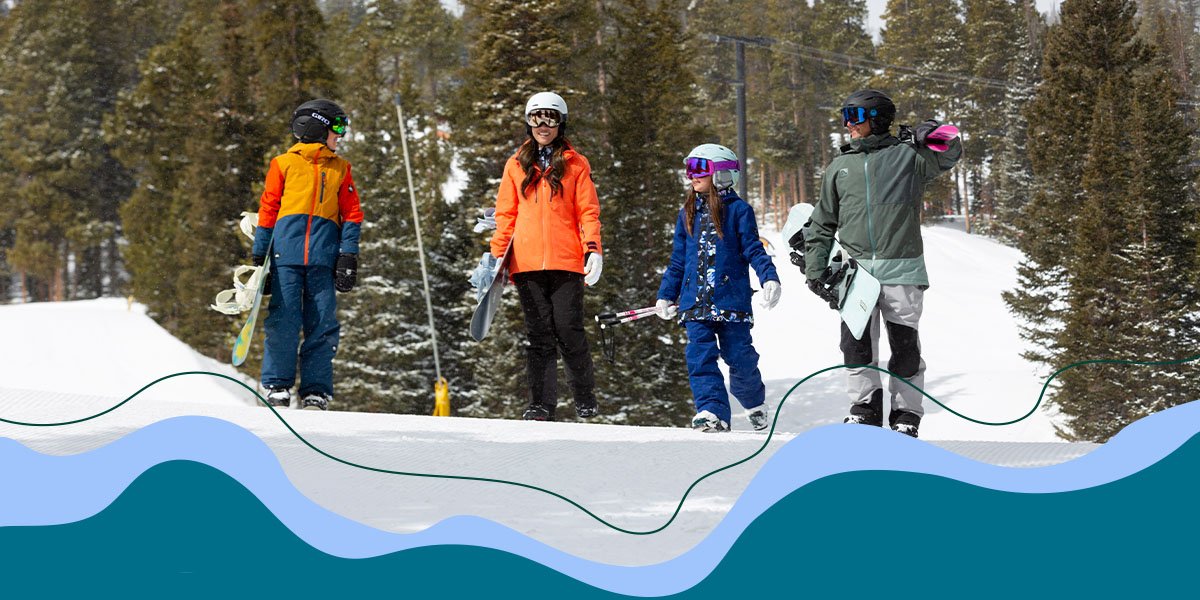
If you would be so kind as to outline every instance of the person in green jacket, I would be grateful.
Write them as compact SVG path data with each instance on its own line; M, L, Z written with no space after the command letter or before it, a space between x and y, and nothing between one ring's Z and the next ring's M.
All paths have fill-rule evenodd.
M954 166L962 154L962 143L955 137L942 153L925 147L925 137L939 127L938 121L928 120L914 128L911 140L901 141L889 131L897 110L891 99L883 92L867 89L850 94L842 108L842 120L852 139L824 171L820 194L805 241L805 271L809 288L824 300L836 302L835 273L826 267L835 233L847 253L880 282L882 288L869 325L861 340L855 339L843 322L840 345L846 365L877 365L880 319L885 323L892 354L886 369L921 388L926 366L921 356L918 325L923 305L923 295L929 284L924 260L921 228L922 195L927 184ZM864 367L848 369L848 391L851 401L850 413L844 422L883 426L883 389L880 371ZM893 430L915 437L923 414L921 393L893 377L889 384L891 407L888 421Z

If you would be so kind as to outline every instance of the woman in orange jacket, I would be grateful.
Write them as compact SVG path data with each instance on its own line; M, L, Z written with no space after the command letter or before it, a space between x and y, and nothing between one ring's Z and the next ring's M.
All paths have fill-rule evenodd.
M525 112L528 139L506 163L497 199L495 216L497 228L491 240L491 253L499 259L512 243L509 269L519 293L527 328L527 364L531 395L530 405L522 417L529 420L553 421L557 402L557 354L561 352L572 388L576 412L581 419L597 415L592 361L583 323L583 287L597 284L602 268L599 204L587 158L575 151L566 137L567 105L557 93L541 92L530 97Z

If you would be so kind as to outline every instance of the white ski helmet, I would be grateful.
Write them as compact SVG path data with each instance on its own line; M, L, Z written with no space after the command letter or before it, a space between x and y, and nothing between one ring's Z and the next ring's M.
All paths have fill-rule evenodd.
M736 154L730 149L722 145L709 143L698 146L689 152L684 161L685 167L691 168L691 159L705 159L711 162L714 168L710 167L714 186L718 190L730 189L736 186L740 177L740 166Z
M549 109L557 111L561 116L564 123L567 117L568 112L567 105L561 96L552 92L539 92L530 97L525 108L525 115L526 119L534 110Z

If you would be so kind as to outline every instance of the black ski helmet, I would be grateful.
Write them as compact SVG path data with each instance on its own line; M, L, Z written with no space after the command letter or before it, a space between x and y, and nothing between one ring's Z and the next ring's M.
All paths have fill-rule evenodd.
M315 142L323 142L327 139L329 127L339 120L342 126L349 123L348 117L343 109L334 102L324 99L315 99L306 102L297 107L292 115L291 130L293 134L299 141L308 143Z
M843 104L843 124L845 120L845 109L861 108L865 110L865 115L871 123L871 133L882 133L887 132L895 117L896 108L891 98L881 91L870 89L866 89L852 93Z

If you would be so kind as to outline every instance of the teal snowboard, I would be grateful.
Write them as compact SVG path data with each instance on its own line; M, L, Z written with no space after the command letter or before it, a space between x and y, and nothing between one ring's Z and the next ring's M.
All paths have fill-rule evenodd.
M835 237L829 255L829 265L837 271L842 261L849 261L846 274L838 285L838 308L841 318L856 340L861 338L870 321L881 291L881 283L856 261L852 260ZM795 252L803 253L803 239L799 240L800 247L796 249L790 245L792 238L809 225L814 206L810 204L802 203L792 206L782 232L784 244Z

